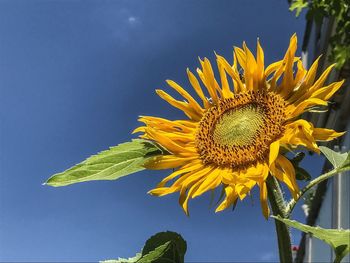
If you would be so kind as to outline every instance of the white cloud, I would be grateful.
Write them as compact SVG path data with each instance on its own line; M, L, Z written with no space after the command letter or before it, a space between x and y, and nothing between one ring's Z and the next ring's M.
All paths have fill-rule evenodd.
M131 24L133 24L137 22L137 18L133 16L129 16L128 18L128 22Z
M100 22L109 32L113 38L117 39L119 44L125 44L132 40L131 39L135 37L139 31L142 22L140 18L130 10L126 8L117 9L119 10L103 7L94 10L93 15L95 20Z

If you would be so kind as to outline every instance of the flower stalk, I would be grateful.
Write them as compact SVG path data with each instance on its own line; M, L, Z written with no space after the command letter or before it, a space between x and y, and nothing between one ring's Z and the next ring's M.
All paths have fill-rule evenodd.
M288 216L286 209L286 204L279 184L275 177L269 176L267 180L268 193L268 197L272 210L272 211L275 216L279 215L283 218L287 218ZM290 234L288 226L280 221L275 220L276 233L277 235L279 252L280 262L283 263L288 263L292 262L292 256L291 245Z

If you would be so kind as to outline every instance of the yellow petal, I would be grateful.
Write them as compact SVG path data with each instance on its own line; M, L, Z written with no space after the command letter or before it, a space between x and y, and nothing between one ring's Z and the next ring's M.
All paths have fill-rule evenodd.
M238 175L238 173L231 168L222 168L221 177L222 177L222 181L223 183L228 185L229 184L235 184L236 182L236 180L235 180Z
M311 98L302 102L296 106L292 105L291 104L288 108L287 106L287 116L291 119L296 117L308 110L308 108L318 105L327 106L327 102L323 100L315 98Z
M280 88L280 93L283 97L287 97L294 88L295 86L293 74L293 71L294 57L297 47L297 38L295 34L294 34L291 39L289 48L286 54L285 61L285 68L282 81Z
M206 88L208 92L211 99L216 103L218 102L218 97L215 91L216 90L212 88L206 79L204 75L204 74L201 69L197 68L196 71L199 77Z
M187 135L194 134L196 131L198 122L194 123L190 121L186 121L182 120L172 121L165 119L157 117L145 116L141 116L138 120L141 122L143 122L149 127L159 130L171 132L180 132Z
M188 207L188 203L189 199L193 197L194 192L198 189L202 182L202 180L201 180L197 182L188 190L187 196L183 201L183 198L180 198L179 200L180 204L183 208L184 211L187 216L189 215Z
M264 83L265 79L264 68L264 52L260 44L259 38L257 41L257 73L256 71L258 82L258 87L261 89L265 87Z
M172 155L160 155L162 156L157 156L152 158L143 165L148 169L157 170L168 169L172 169L177 167L182 166L193 160L195 160L199 157L194 156L192 157L180 157Z
M269 210L267 198L267 187L265 182L263 181L259 184L260 188L260 199L262 211L265 218L268 219L270 211Z
M202 114L201 112L197 112L192 109L188 103L183 102L176 100L168 94L162 90L157 89L156 92L159 96L173 106L181 110L190 118L197 121L201 120Z
M201 59L200 61L203 71L197 68L197 72L200 78L207 89L209 93L210 96L214 102L215 103L217 103L219 99L217 92L218 90L219 94L221 91L215 79L214 75L213 70L209 61L206 57L203 62Z
M217 187L221 182L222 181L221 176L221 169L217 168L214 171L209 174L208 175L200 186L193 194L193 198L199 196L205 192L206 192Z
M194 100L192 96L179 85L175 82L171 80L167 80L168 85L172 87L174 89L182 96L187 100L189 104L193 107L194 111L201 112L203 112L203 110L198 103Z
M319 153L319 149L317 145L313 136L313 132L314 128L312 124L305 120L301 119L286 125L286 131L284 135L280 140L282 142L288 144L295 145L301 145L306 147L311 150L317 152L315 153Z
M279 155L277 159L278 164L281 166L284 171L286 175L289 179L292 184L292 194L294 199L297 199L297 195L299 191L299 188L296 181L295 170L293 166L289 160L285 157L281 155Z
M322 87L327 78L331 71L333 69L336 64L333 64L329 66L322 74L318 79L310 88L310 92L313 92L317 90Z
M314 82L316 75L319 61L321 57L320 55L314 62L311 66L306 75L305 80L305 87L307 88L311 87Z
M327 101L334 95L334 93L338 91L339 89L343 84L345 80L341 80L343 81L335 82L327 86L317 90L313 93L312 93L310 97L315 98L316 98Z
M226 72L230 75L233 80L234 84L234 92L237 93L242 92L240 91L245 91L245 88L236 70L230 66L230 64L222 57L218 55L217 54L217 59L219 63L223 66Z
M223 66L219 61L217 58L217 64L219 71L221 82L223 98L232 98L233 96L233 94L230 89L225 70Z
M246 64L244 68L245 85L246 85L247 90L254 90L256 91L258 87L258 81L256 73L257 69L257 64L253 54L252 53L246 45L245 42L243 45L245 53L246 60Z
M146 127L144 126L140 126L142 127L139 127L133 130L132 133L133 134L140 132L145 132Z
M243 69L245 70L246 64L246 55L244 51L244 50L241 49L237 47L234 47L235 54L237 58L238 62Z
M158 132L156 132L152 129L147 129L146 131L149 138L154 140L156 141L171 153L177 153L180 155L184 156L188 155L193 156L193 154L197 152L192 150L190 147L186 147L186 145L181 145L177 143L176 143L167 136L164 135Z
M191 84L198 96L202 99L203 105L205 108L209 108L210 106L210 104L208 100L205 96L199 83L197 79L193 73L188 69L187 68L187 72L188 78Z
M283 63L283 60L281 60L276 62L275 62L271 64L266 68L265 72L265 76L267 77L274 72L278 70L276 69L279 69Z
M148 195L149 194L156 196L162 196L174 193L180 190L180 187L176 187L170 186L172 187L164 187L152 189L153 190L148 191Z
M200 169L197 169L187 173L182 176L176 181L175 181L173 185L175 186L180 185L183 187L187 187L191 185L195 182L199 180L204 178L205 180L205 176L211 172L215 168L211 166L204 166Z
M249 180L244 183L236 185L236 192L237 192L240 199L241 200L243 200L246 196L256 184L256 181L252 180Z
M275 164L271 165L270 170L271 174L281 182L285 183L289 189L291 193L294 193L295 191L294 186L292 182L289 177L282 169L279 165L280 164L273 163ZM276 167L278 164L279 168Z
M220 204L215 211L216 212L222 211L223 210L227 208L233 204L237 199L237 194L234 189L234 186L229 185L224 188L226 197L225 198Z
M250 180L256 181L265 180L268 174L268 168L267 164L263 163L258 163L255 165L253 165L247 168L247 169L240 172L240 175L238 180L242 179L242 177L246 178Z
M182 175L190 172L192 173L202 168L202 164L201 163L197 163L194 162L187 164L182 167L165 178L160 182L158 183L157 187L160 188L165 186L167 182L171 181L171 180L180 175Z
M271 143L270 147L269 160L269 166L271 166L271 165L276 159L279 153L280 142L278 140Z
M268 66L267 67L265 71L265 76L266 78L274 72L281 68L282 65L283 67L284 60L280 60L280 61L275 62L271 64ZM294 57L294 62L298 62L300 61L300 57Z
M337 132L331 129L319 128L314 128L312 135L315 139L317 141L330 141L345 134L347 132Z
M287 79L290 79L290 74L291 66L294 62L294 55L297 45L296 47L297 41L296 34L293 34L293 35L290 40L290 43L282 63L278 69L275 72L271 80L270 81L270 89L274 91L278 91L280 92L283 85L277 86L277 82L283 73L287 72ZM286 85L286 81L285 79L284 83L282 79L282 84Z

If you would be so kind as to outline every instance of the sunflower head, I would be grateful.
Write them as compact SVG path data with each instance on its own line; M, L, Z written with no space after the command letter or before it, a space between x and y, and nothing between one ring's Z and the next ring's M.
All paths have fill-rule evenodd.
M238 199L243 200L255 185L259 186L262 209L265 218L269 215L266 180L269 175L274 176L288 187L293 197L296 198L299 191L293 165L281 152L281 148L288 150L301 146L319 153L316 141L329 141L343 134L329 129L315 128L310 122L298 118L302 113L320 105L325 106L330 98L342 85L344 81L323 85L334 64L329 67L316 79L318 58L307 72L300 60L295 54L297 47L297 38L294 34L290 40L289 47L283 59L264 68L264 53L258 40L256 57L243 42L243 49L235 47L233 63L229 62L220 55L215 55L220 79L215 78L211 63L207 58L200 60L200 68L196 69L199 79L189 70L187 70L188 79L196 94L196 99L178 84L170 80L166 82L185 100L177 100L161 89L156 93L174 107L183 111L187 118L182 120L168 120L163 118L144 116L139 119L144 125L134 131L143 133L140 137L154 141L167 150L170 154L157 157L147 164L148 169L175 169L172 173L161 181L150 193L157 196L161 196L176 192L180 193L179 203L188 215L188 200L222 185L225 196L215 211L221 211L235 204Z

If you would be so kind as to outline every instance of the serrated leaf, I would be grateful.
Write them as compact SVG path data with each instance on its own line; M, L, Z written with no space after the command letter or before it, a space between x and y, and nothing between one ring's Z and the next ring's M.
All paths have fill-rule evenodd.
M168 262L184 262L184 256L187 249L187 245L185 240L178 234L174 232L168 231L166 232L162 232L158 233L147 240L144 247L142 251L142 258L158 248L158 247L162 246L167 243L170 242L169 246L164 247L162 258L166 258L173 261ZM156 252L152 253L153 256L158 255L159 250ZM149 258L149 256L146 257Z
M294 220L285 219L279 216L271 216L274 218L282 222L291 227L293 227L307 233L311 234L315 237L329 244L333 248L336 255L336 260L333 262L340 262L342 258L346 256L350 251L350 230L336 229L326 229L319 227L314 227L303 224Z
M98 180L115 180L127 175L144 169L143 164L152 157L162 154L162 150L153 143L149 141L140 139L136 139L132 141L120 144L109 149L101 152L96 155L90 157L81 163L63 172L56 174L49 178L45 184L56 187L69 185L72 184L82 182Z
M176 263L180 262L176 256L176 249L171 241L169 241L164 244L157 247L153 250L146 254L141 257L136 263L151 263L149 262L156 263L165 263L167 262L172 263Z
M321 151L330 162L331 162L335 169L345 168L349 166L350 166L350 154L348 153L342 153L336 152L328 148L328 147L321 146L319 147Z
M143 249L142 248L142 253L137 253L135 257L127 259L118 258L117 260L112 260L100 261L100 263L157 263L184 263L184 256L187 249L186 241L178 234L174 232L168 231L166 232L160 232L151 237L147 240Z
M109 260L100 261L100 263L134 263L138 261L136 260L139 260L141 256L141 253L137 253L135 257L130 258L126 259L127 258L121 258Z

